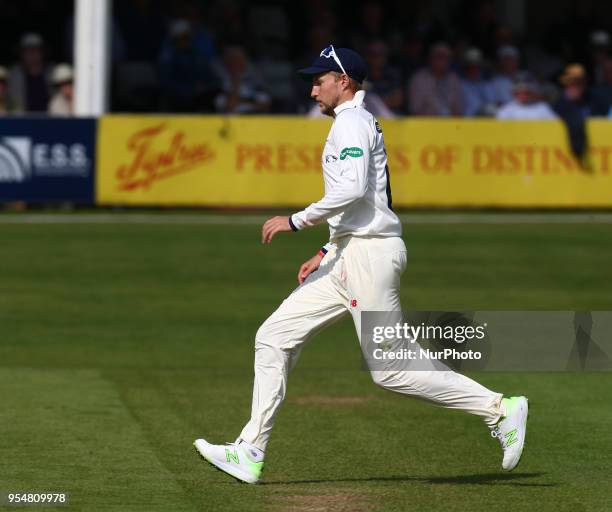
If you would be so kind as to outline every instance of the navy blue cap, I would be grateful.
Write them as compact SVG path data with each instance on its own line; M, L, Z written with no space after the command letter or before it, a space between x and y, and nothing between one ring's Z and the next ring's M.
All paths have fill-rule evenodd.
M332 45L328 45L315 60L311 66L297 71L303 78L309 79L314 75L331 71L335 71L341 73L345 73L351 78L360 83L364 81L367 76L367 65L361 56L356 52L347 48L336 48ZM336 61L335 56L341 62L341 67Z

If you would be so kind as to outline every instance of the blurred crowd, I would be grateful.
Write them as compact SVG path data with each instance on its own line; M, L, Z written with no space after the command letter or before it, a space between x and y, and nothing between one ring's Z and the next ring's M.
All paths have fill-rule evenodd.
M612 58L610 34L598 19L575 2L576 11L566 25L554 26L531 41L527 34L518 35L501 22L493 1L457 1L446 21L439 19L429 1L332 1L312 0L249 2L237 0L115 0L112 27L112 110L138 112L192 112L243 114L266 113L319 113L309 98L309 84L299 80L294 70L310 63L328 43L355 48L366 58L370 75L365 85L367 106L377 117L414 116L481 116L505 119L564 119L570 128L590 116L612 117ZM0 113L48 113L56 115L70 115L73 109L73 74L70 62L73 49L73 15L68 2L57 1L55 16L64 5L64 33L49 43L43 24L33 31L24 30L11 45L13 62L0 66ZM23 0L37 8L45 8L41 0Z

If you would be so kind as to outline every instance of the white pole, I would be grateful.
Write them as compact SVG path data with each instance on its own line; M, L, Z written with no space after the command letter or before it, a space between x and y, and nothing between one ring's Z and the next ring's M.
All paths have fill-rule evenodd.
M79 116L98 116L104 114L108 109L109 86L110 34L111 0L75 0L74 60L75 66L75 114Z

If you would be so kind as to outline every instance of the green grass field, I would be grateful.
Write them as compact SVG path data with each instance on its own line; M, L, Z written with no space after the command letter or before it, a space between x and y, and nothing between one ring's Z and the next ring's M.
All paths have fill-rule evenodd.
M203 463L191 445L196 437L217 442L233 441L248 418L251 398L253 336L258 326L293 288L298 267L326 241L324 228L279 237L270 247L260 245L258 225L140 224L121 222L106 224L0 224L0 426L0 491L69 491L71 504L62 510L175 511L217 510L254 511L573 511L611 510L612 497L610 470L612 374L606 373L478 374L478 381L507 394L525 393L530 399L531 411L525 456L515 473L500 472L501 450L478 418L445 410L378 389L360 368L360 355L351 320L347 319L321 334L306 348L289 382L288 398L282 407L267 455L265 486L244 486ZM573 310L612 309L612 230L609 224L525 224L504 225L460 224L406 224L404 236L410 253L402 291L403 307L417 309L540 309Z

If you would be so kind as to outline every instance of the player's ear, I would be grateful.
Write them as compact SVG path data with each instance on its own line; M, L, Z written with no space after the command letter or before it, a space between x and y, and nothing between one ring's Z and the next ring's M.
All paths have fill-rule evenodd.
M349 76L345 74L342 74L341 77L342 85L344 89L350 89L351 85Z

